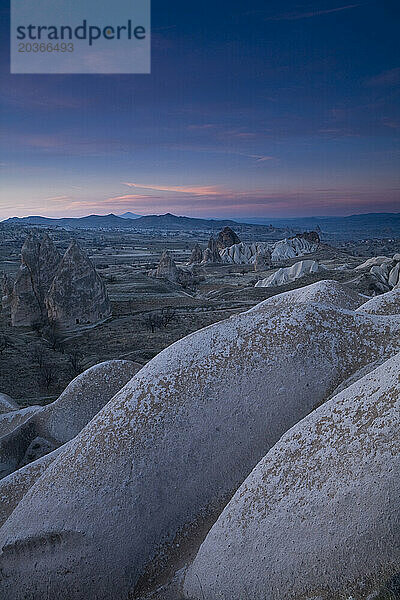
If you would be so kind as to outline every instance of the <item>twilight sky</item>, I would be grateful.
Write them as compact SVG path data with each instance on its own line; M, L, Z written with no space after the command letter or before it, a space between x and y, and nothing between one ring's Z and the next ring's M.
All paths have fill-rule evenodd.
M8 3L1 0L1 72L0 93L1 159L0 218L31 215L62 216L132 212L143 214L170 212L201 217L280 217L400 211L399 141L400 127L399 93L400 67L398 36L400 11L398 0L320 0L300 1L254 0L250 2L219 0L197 2L152 0L153 50L152 75L9 75Z

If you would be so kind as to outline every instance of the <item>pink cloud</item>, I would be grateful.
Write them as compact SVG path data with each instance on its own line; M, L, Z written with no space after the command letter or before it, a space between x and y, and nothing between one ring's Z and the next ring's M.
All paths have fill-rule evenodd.
M176 186L146 185L128 182L124 182L124 185L135 188L166 192L171 192L183 194L187 194L195 196L219 196L227 193L226 191L222 191L219 187L210 185L211 186Z

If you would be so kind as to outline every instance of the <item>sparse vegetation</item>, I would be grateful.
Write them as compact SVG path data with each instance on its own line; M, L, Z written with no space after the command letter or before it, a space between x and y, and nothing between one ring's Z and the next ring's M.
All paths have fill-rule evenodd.
M64 345L63 340L63 336L61 330L57 321L51 321L43 330L43 336L49 344L52 350L57 351L63 352Z
M148 330L149 329L154 334L155 330L162 327L162 320L160 312L157 312L159 311L147 314L144 318L144 323Z
M159 311L152 312L145 315L144 319L144 323L147 329L154 333L156 329L167 328L170 324L176 320L177 316L177 311L170 307L166 307Z
M32 362L35 364L41 369L45 366L46 358L47 354L46 349L42 344L37 343L32 346L31 352Z
M165 307L167 308L162 309L160 317L161 317L161 321L162 327L167 328L172 322L176 320L177 316L177 311L170 307Z
M73 378L77 376L84 371L84 356L82 352L78 349L74 349L68 354L67 358L70 371Z
M56 379L56 368L54 364L46 362L45 361L39 369L39 381L42 386L48 392L53 384L55 383Z
M43 322L38 320L34 322L33 322L31 326L32 331L39 337L42 337L43 331Z
M0 356L2 356L5 351L12 346L12 343L10 339L7 335L1 334L0 337Z

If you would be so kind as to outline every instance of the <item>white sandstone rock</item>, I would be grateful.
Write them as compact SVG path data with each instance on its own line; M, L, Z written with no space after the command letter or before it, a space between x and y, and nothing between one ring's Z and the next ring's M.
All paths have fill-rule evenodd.
M270 254L269 245L268 243L259 242L255 242L252 244L246 244L242 242L221 250L221 259L223 263L230 264L255 264L258 253L262 255Z
M273 248L272 255L272 262L278 263L281 261L313 253L318 249L319 244L315 242L312 242L302 237L296 237L289 239L285 239L276 243Z
M273 306L289 307L295 304L304 304L308 303L335 309L339 308L343 309L352 310L356 309L366 302L364 296L348 288L335 280L322 280L312 284L278 294L267 299L248 311L249 314L254 310L257 312L267 311Z
M400 315L400 289L394 289L381 295L376 296L360 306L357 310L364 313L383 315Z
M56 401L44 407L31 407L0 416L0 477L6 476L25 464L30 453L34 459L34 454L30 450L36 438L39 445L36 449L37 456L46 452L46 446L48 452L72 439L137 372L140 366L130 361L114 360L93 366L75 378L67 387Z
M0 480L0 527L7 519L24 495L66 446L62 446L49 454L21 468Z
M385 289L385 291L398 287L400 283L400 261L396 261L396 254L393 259L383 262L380 266L376 265L370 268L370 273Z
M11 397L6 394L2 393L0 393L0 415L4 413L6 413L17 410L19 408L17 404Z
M312 260L304 260L296 263L293 266L285 268L280 268L277 272L265 279L258 281L255 285L255 287L272 287L284 285L291 283L309 274L318 273L321 269L318 263Z
M382 264L391 260L389 257L383 256L379 256L377 257L373 257L368 259L363 263L354 268L356 269L354 270L364 270L369 269L374 266L381 266Z
M400 524L400 480L398 476L400 465L400 383L399 378L400 354L346 389L294 426L265 456L240 487L207 536L186 576L185 588L187 596L194 600L225 600L252 598L259 600L296 600L323 598L336 599L343 598L372 599L400 569L400 546L397 541Z
M4 414L0 414L0 438L14 430L31 418L36 413L43 409L41 406L31 406L23 408L5 412Z
M261 306L195 333L173 344L146 365L80 433L23 497L0 531L0 567L3 577L0 582L0 594L10 600L22 600L27 594L39 598L48 595L53 600L80 600L85 597L122 599L138 591L166 568L179 562L180 544L188 536L199 535L207 524L216 520L222 508L251 470L286 431L326 398L339 383L379 356L391 355L399 349L400 324L397 319L366 314L336 307L333 301L338 284L334 283L330 304L311 303L303 290L298 294L307 300L289 303L287 295L263 302ZM330 283L322 282L324 295ZM317 295L317 283L312 292Z
M307 233L305 238L301 236L282 240L274 243L262 242L256 242L249 244L242 242L226 248L221 251L221 259L223 263L230 264L255 264L256 260L258 254L270 257L273 263L277 263L289 259L294 258L315 252L318 248L319 244L315 241L311 241L311 239L307 239Z
M391 288L394 288L398 286L400 282L400 260L393 268L390 272L388 276L388 283Z

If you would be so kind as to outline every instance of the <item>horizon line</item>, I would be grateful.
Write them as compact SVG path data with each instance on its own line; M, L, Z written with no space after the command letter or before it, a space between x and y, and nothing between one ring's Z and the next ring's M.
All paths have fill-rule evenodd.
M248 220L252 219L273 221L282 220L315 219L323 219L346 218L355 216L370 215L379 215L388 214L400 215L400 211L396 212L392 211L364 212L358 213L331 215L305 215L271 217L267 216L214 216L205 217L192 216L181 214L180 215L168 212L164 213L151 213L140 215L131 211L127 211L121 214L109 213L102 214L98 213L84 214L80 216L57 216L59 217L41 215L11 216L1 219L0 224L12 219L18 219L20 220L32 218L41 218L53 220L70 219L81 219L91 217L103 217L112 216L123 219L123 215L129 213L137 215L137 218L148 217L159 217L169 215L177 217L187 218L201 220L234 221L240 221L244 219Z

